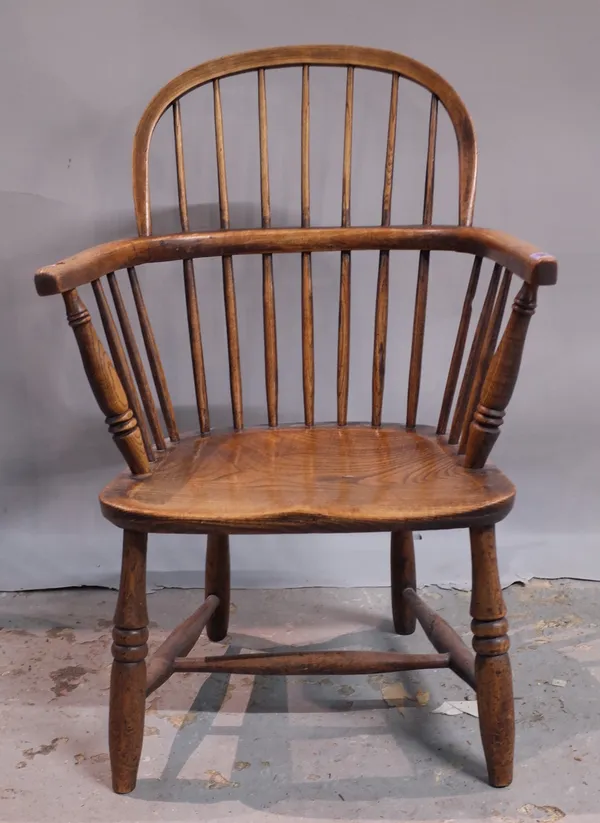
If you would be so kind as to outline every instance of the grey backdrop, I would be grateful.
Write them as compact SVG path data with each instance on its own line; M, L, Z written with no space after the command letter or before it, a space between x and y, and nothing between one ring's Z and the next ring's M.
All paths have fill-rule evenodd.
M60 299L38 299L31 278L36 268L96 243L133 233L130 174L131 141L137 120L152 95L175 74L205 60L240 50L293 43L336 42L396 49L430 65L454 84L474 116L481 162L475 224L507 230L559 256L560 286L542 291L519 384L494 457L520 489L516 509L499 531L503 582L534 575L599 578L599 439L590 432L600 401L598 376L600 268L596 226L600 213L599 5L596 0L487 0L372 0L234 1L162 0L4 0L0 5L0 101L3 121L0 161L1 298L0 302L1 476L0 589L114 583L119 559L118 532L101 519L95 496L120 465L88 389ZM387 541L384 535L247 538L233 539L233 584L246 586L387 584ZM312 74L314 224L339 223L344 76L340 70ZM258 218L256 91L252 78L238 78L223 89L233 223L256 225ZM274 223L298 224L299 74L287 69L268 81ZM356 224L378 222L388 92L387 79L358 78L352 217ZM456 257L433 266L421 419L434 421L468 270L467 262ZM193 404L179 268L144 275L178 410L190 426ZM402 85L394 222L419 221L428 101L424 94ZM215 226L216 185L209 99L200 93L186 98L184 108L193 219L197 227ZM354 262L351 418L368 418L376 255L364 254ZM281 394L283 419L299 418L301 410L299 358L298 261L276 259L282 357ZM317 414L326 420L334 416L335 342L338 255L323 255L315 266L316 336L326 352L317 364ZM246 402L251 420L263 416L259 261L246 260L237 267ZM406 361L416 262L412 255L395 262L386 419L403 418L405 404ZM226 369L218 264L206 263L198 269L213 420L228 423ZM466 533L426 534L420 544L419 582L465 585L470 577ZM202 540L176 537L152 540L151 581L154 585L201 585ZM173 228L174 173L169 122L158 127L151 179L159 229ZM455 152L447 121L442 120L435 220L451 222L455 216L456 183Z

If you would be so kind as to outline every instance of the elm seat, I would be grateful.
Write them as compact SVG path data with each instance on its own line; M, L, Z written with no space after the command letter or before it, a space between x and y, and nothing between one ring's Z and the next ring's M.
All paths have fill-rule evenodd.
M106 486L100 497L103 514L119 527L151 532L203 533L222 528L230 533L257 532L262 530L305 531L309 525L312 531L364 531L462 527L499 521L512 509L515 492L513 484L493 465L476 472L465 469L454 448L448 447L432 428L419 427L414 433L396 425L378 429L363 425L340 427L253 428L237 432L221 431L203 437L189 436L163 455L149 476L137 479L125 471Z

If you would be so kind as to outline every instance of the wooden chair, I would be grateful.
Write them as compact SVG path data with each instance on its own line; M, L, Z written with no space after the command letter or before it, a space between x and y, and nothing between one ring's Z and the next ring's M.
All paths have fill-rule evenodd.
M139 237L104 244L37 272L35 282L39 295L62 294L91 388L128 468L105 488L100 497L103 516L123 530L122 574L115 618L109 732L114 791L124 794L134 789L142 745L146 697L176 672L220 672L254 674L349 674L449 667L477 692L482 739L491 786L503 787L512 782L514 714L506 614L497 568L495 526L511 509L516 491L510 481L488 462L517 379L528 326L535 309L538 286L556 282L556 260L503 233L472 227L476 174L476 140L468 112L453 88L429 68L393 52L346 46L294 46L243 53L208 62L181 74L158 92L142 116L133 143L133 191ZM203 628L214 642L227 635L230 593L229 534L391 531L391 597L395 632L410 635L419 621L438 653L421 655L368 651L298 652L188 658ZM205 601L146 662L148 633L145 579L147 535L158 533L207 534ZM145 263L182 260L199 432L181 437L136 267ZM341 227L310 228L309 153L309 66L347 67ZM417 425L431 251L463 252L473 259L436 428ZM262 228L230 230L220 81L243 72L257 73ZM451 627L432 611L416 593L413 530L470 528L473 577L471 606L474 656ZM354 80L357 69L388 73L391 85L387 147L382 163L383 195L380 226L354 227L350 219ZM267 71L280 67L297 67L301 75L301 227L272 228L267 139ZM221 230L190 232L184 165L180 97L205 84L212 84ZM422 226L391 226L391 208L399 85L407 79L431 93ZM382 424L391 250L419 250L406 417L404 425ZM234 279L235 255L262 255L267 426L244 428L240 352ZM233 430L211 430L193 259L221 256L229 365ZM302 336L304 422L296 426L278 426L278 375L273 254L301 254L298 272ZM372 377L372 411L370 424L348 422L351 251L379 250ZM341 253L337 385L337 425L315 424L315 365L311 252L336 251ZM161 116L172 115L181 233L159 237L152 234L148 155L153 131ZM440 103L448 113L457 138L459 176L458 225L432 226L437 123ZM158 412L116 271L126 269L162 419ZM484 257L494 263L472 339L468 347L471 315ZM104 349L77 289L91 283L110 354ZM513 274L523 281L503 329L503 318ZM103 281L107 281L123 338L117 330Z

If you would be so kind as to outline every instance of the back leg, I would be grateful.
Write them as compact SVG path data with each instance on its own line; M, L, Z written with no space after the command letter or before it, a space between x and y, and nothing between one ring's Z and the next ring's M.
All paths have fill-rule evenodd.
M216 595L219 599L220 603L207 625L206 630L208 638L214 642L222 641L228 633L230 605L230 565L229 536L225 534L209 534L207 540L205 575L205 596Z
M403 591L407 588L416 589L416 572L413 535L411 531L398 531L391 534L390 560L392 609L394 628L397 634L406 635L412 634L415 630L416 624L416 617L403 597Z

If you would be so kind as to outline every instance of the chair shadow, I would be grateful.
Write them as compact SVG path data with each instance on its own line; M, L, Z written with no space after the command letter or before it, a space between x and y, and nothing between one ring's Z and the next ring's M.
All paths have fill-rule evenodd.
M382 696L368 698L369 682L353 700L341 699L337 690L327 697L326 679L295 678L308 702L296 707L290 698L288 678L276 676L254 678L242 723L229 726L213 724L228 699L232 676L219 673L209 676L199 690L188 711L196 719L177 730L163 772L159 778L139 780L134 795L143 800L211 804L232 799L260 812L284 801L301 804L301 814L311 817L329 817L329 812L320 813L310 805L327 797L336 801L336 818L357 819L356 807L349 808L345 803L376 802L382 798L441 797L465 793L458 784L453 788L438 783L432 769L431 779L415 781L413 773L405 776L323 779L300 782L294 779L290 752L298 741L328 741L333 737L347 740L357 735L391 735L400 747L399 755L403 758L401 740L406 741L407 747L421 752L426 758L434 755L446 761L449 768L459 770L479 783L487 779L483 755L440 739L434 727L435 721L427 710L413 709L403 715L386 703ZM401 640L395 635L382 633L380 620L379 626L333 638L322 643L290 646L273 643L262 638L237 633L232 635L225 655L240 654L242 650L284 652L292 649L331 650L354 647L401 651ZM179 776L193 754L209 736L238 736L236 762L253 764L251 768L234 771L231 781L219 785L216 793L210 779L186 779ZM378 710L385 722L354 726L351 722L320 727L294 724L292 718L300 714L332 712L362 713ZM261 761L261 767L256 768L256 741L267 736L269 740L269 761ZM408 691L415 689L415 680L409 681L406 672L391 676ZM269 766L272 761L277 763L278 777L275 781Z

